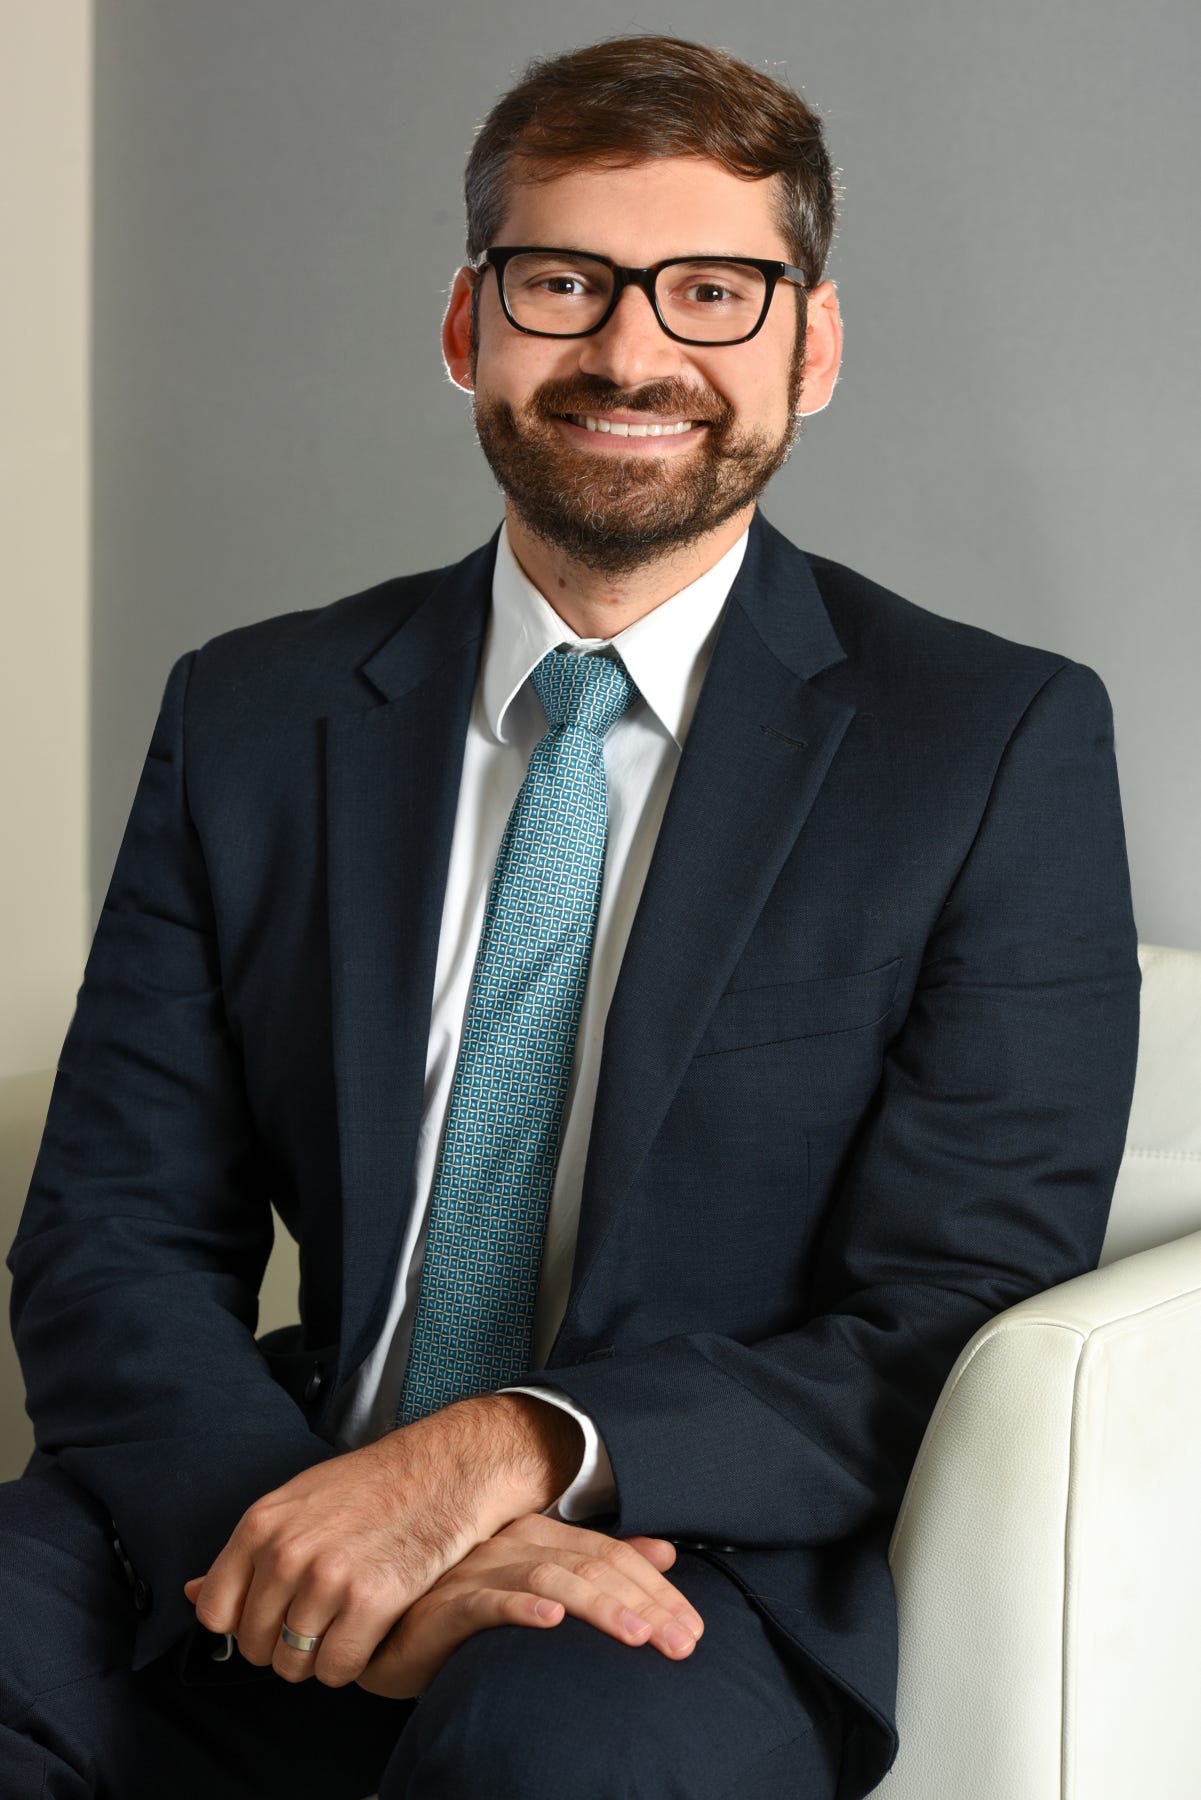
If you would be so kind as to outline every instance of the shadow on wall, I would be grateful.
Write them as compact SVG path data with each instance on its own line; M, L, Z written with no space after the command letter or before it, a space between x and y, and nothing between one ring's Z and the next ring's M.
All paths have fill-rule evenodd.
M0 1237L5 1258L15 1235L42 1133L54 1075L53 1069L28 1073L0 1081ZM11 1283L6 1267L0 1270L0 1292L3 1298L3 1324L0 1328L0 1480L13 1479L20 1474L33 1447L33 1433L23 1405L23 1385L8 1325L8 1300Z

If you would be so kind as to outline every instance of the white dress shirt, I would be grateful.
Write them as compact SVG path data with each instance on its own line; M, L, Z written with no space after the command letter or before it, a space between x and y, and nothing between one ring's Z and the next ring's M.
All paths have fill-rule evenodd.
M613 644L639 694L604 739L609 831L596 929L562 1121L559 1158L547 1217L534 1322L531 1368L544 1367L566 1308L576 1243L579 1208L607 1013L683 745L696 705L728 594L745 554L748 533L696 581L609 640L578 638L519 567L503 527L498 538L491 607L466 743L439 940L421 1120L406 1229L387 1317L375 1347L338 1396L335 1428L337 1445L346 1450L376 1439L394 1426L421 1280L430 1197L486 904L502 835L534 748L549 726L529 676L545 655L562 645L581 652ZM560 1393L530 1385L501 1391L529 1392L572 1413L584 1430L585 1450L578 1474L547 1514L572 1521L609 1509L615 1496L610 1462L591 1419Z

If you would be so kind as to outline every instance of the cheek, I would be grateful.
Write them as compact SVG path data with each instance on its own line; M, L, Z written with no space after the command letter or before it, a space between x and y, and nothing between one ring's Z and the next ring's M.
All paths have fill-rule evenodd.
M546 382L569 380L578 375L575 359L568 349L554 345L551 341L528 337L513 331L502 318L498 326L489 320L481 321L476 377L478 391L504 398L519 409L528 404L534 393Z
M791 414L789 386L793 347L792 332L767 334L771 328L771 320L756 339L741 349L746 353L736 367L711 366L706 372L716 391L724 395L746 426L778 437L785 429Z
M786 427L791 414L786 371L784 376L775 375L748 384L734 403L746 426L773 438L779 437Z

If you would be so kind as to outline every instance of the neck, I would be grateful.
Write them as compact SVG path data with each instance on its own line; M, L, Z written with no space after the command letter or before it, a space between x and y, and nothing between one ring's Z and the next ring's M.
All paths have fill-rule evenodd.
M755 510L753 504L717 528L616 578L591 569L532 535L507 503L506 527L511 547L525 574L574 633L583 638L611 638L685 588L714 566L748 528Z

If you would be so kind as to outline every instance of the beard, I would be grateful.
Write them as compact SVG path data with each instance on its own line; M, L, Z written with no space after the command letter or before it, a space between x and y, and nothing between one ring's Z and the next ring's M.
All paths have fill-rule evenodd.
M546 382L539 387L519 414L506 402L475 396L474 417L478 440L498 484L531 534L586 567L608 577L622 576L710 532L755 501L789 455L802 427L796 409L802 387L804 340L802 332L794 349L788 380L788 423L778 439L765 432L737 431L734 409L717 394L698 392L666 378L628 392L598 377ZM675 456L620 456L576 448L566 440L554 421L563 414L621 412L672 415L706 423L702 438L690 454Z

